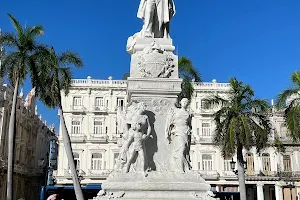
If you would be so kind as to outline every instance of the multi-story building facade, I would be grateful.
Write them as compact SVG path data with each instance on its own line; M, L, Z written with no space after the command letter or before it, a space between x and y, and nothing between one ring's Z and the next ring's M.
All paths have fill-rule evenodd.
M75 162L80 175L82 185L91 184L102 184L114 167L119 150L118 141L119 136L116 115L116 111L118 107L125 108L127 103L127 93L126 95L127 83L125 80L112 80L111 76L108 80L95 80L90 77L86 79L76 79L72 81L72 87L68 96L63 95L62 101L65 119L72 143ZM292 197L294 200L300 189L298 174L300 174L299 146L291 142L287 135L287 130L284 125L284 120L280 113L273 111L270 114L270 119L273 125L273 129L270 135L270 143L276 136L281 139L286 148L286 153L278 153L275 148L269 147L258 153L254 149L249 151L244 151L244 158L247 162L246 176L247 198L250 200L275 200L289 199ZM212 82L194 83L195 91L190 106L194 113L192 124L192 136L191 157L193 170L195 170L202 174L203 178L212 185L212 190L216 190L220 192L233 192L239 190L237 176L233 171L230 164L233 158L227 159L222 158L221 154L218 148L213 145L212 140L212 136L214 132L213 114L216 110L204 107L204 99L210 95L217 93L222 96L226 96L230 88L228 83L218 83L214 79ZM67 185L72 184L71 177L62 140L61 133L59 136L59 147L58 168L55 174L58 185ZM287 183L288 179L292 184Z
M50 141L56 138L53 126L48 127L45 121L43 123L41 116L38 116L36 102L35 92L33 88L28 94L24 101L23 91L18 96L17 105L16 120L15 143L15 152L13 180L13 199L16 200L20 198L35 200L39 200L39 193L41 186L45 184L45 173L44 171L46 162L39 162L47 159L47 153L49 153L49 149ZM6 199L7 168L8 148L8 134L9 120L11 112L12 100L12 94L13 90L5 84L0 87L0 157L2 161L2 167L0 167L0 199Z

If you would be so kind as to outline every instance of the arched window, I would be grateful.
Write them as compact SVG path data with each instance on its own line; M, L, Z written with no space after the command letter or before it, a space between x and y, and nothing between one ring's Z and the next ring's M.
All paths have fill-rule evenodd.
M271 166L270 155L268 153L264 153L262 154L263 170L264 174L265 174L267 175L271 173Z
M248 153L246 154L247 164L247 174L249 175L253 175L255 173L254 162L254 157L252 153Z

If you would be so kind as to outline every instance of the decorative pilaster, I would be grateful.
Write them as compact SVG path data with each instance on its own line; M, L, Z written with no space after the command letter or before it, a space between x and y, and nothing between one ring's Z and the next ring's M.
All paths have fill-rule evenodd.
M263 188L264 184L262 183L257 183L257 200L264 200L264 193Z
M283 190L282 186L278 183L276 183L275 186L275 194L276 200L282 200L283 198Z

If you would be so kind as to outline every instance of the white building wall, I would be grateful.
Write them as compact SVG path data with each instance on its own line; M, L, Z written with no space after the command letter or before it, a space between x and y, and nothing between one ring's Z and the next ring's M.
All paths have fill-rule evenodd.
M116 111L118 99L122 98L124 107L126 106L127 100L126 90L127 88L126 81L120 80L96 80L89 78L90 79L73 80L73 84L68 96L62 95L62 103L64 111L64 115L68 130L71 136L73 151L80 155L81 173L83 177L82 184L93 183L102 183L113 168L114 164L114 154L118 153L116 123ZM216 93L225 98L229 88L227 83L218 83L215 81L207 83L194 83L195 93L190 105L194 113L192 121L192 136L191 157L193 170L198 170L208 182L217 187L219 191L226 186L233 185L238 186L237 176L230 170L224 170L224 160L219 149L212 145L212 137L215 126L212 119L212 114L219 108L208 109L204 109L202 105L202 100ZM274 148L270 147L265 149L258 154L255 149L251 149L249 152L253 153L254 165L254 175L246 178L247 185L255 185L258 183L275 185L275 181L267 177L276 176L278 168L283 169L283 162L282 155L275 152ZM58 169L56 173L57 184L70 184L72 183L68 168L67 160L64 149L61 136L59 136L59 154ZM285 144L291 144L283 125L284 121L281 115L273 112L274 116L270 118L274 126L275 132ZM299 152L300 148L296 145L291 146L287 146L287 153L291 155L292 168L294 172L300 171L299 166ZM92 153L101 153L103 161L101 170L91 170L91 163ZM263 153L268 153L270 156L270 175L260 176L263 171ZM93 136L95 119L103 119L103 134L97 137ZM71 135L71 129L72 119L78 119L81 123L81 135ZM204 170L202 155L211 155L212 159L212 166L211 170ZM74 109L73 100L74 97L82 97L82 108ZM103 98L105 108L95 108L95 99L100 97ZM244 153L245 157L247 152L245 149ZM206 132L208 128L211 132Z

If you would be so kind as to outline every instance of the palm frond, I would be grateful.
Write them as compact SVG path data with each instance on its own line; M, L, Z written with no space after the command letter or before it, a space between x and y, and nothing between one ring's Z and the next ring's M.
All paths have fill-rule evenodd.
M226 99L215 96L206 99L209 104L213 105L219 102L223 102L223 106L213 115L216 126L214 141L215 145L219 146L224 156L233 155L237 148L240 147L250 150L253 146L260 150L266 147L271 125L267 117L267 112L269 108L269 103L265 100L257 99L253 99L254 93L253 89L249 85L245 85L243 82L239 81L235 78L231 78L229 81L231 86L231 89Z
M70 51L67 51L63 53L59 56L59 60L62 64L66 65L70 65L70 64L75 66L76 67L83 67L83 62L81 58L80 59L79 55Z
M178 67L179 73L181 76L185 76L189 78L189 81L195 80L193 81L197 82L202 82L201 75L198 71L193 65L192 61L186 57L184 56L183 56L179 59L178 63Z
M181 86L182 91L181 92L178 96L178 100L179 102L182 98L186 98L191 99L192 96L194 91L194 88L192 84L189 80L189 78L185 77L184 76Z
M218 95L212 95L204 99L204 106L206 109L213 106L218 105L222 107L227 106L228 106L229 102L228 100Z
M255 112L259 112L264 113L268 112L270 108L269 102L267 100L263 99L256 99L252 100L252 99L248 101L244 104L245 111L246 110L250 111L248 110L254 109Z
M182 86L181 84L182 91L178 96L178 100L179 102L182 98L186 98L191 99L191 98L193 94L194 90L193 83L192 85L191 81L201 82L202 81L200 73L197 70L193 65L191 60L183 56L179 59L178 64L179 77L183 79Z
M56 107L61 105L61 91L63 90L65 94L68 94L71 85L72 75L72 71L71 67L65 65L71 65L81 67L83 63L80 57L74 53L69 51L65 52L60 55L56 53L53 47L52 47L42 51L42 56L38 56L44 61L40 62L45 66L40 68L44 68L40 75L41 79L43 87L38 87L38 92L41 97L41 101L50 108Z
M286 100L287 102L288 98L291 98L296 97L296 99L299 95L299 88L289 88L291 89L287 89L280 93L276 98L276 107L280 109L281 109L287 106L286 104Z
M300 106L298 105L295 106L290 108L289 112L286 113L286 125L289 131L289 135L292 139L294 141L299 141L300 139L300 120L299 122L300 116Z
M291 78L292 82L298 87L300 87L300 72L299 71L295 71L292 75Z
M9 14L8 15L12 22L13 27L14 27L18 34L18 37L21 38L23 37L23 31L22 27L19 22L13 15Z
M1 38L0 36L0 43L2 43L7 46L10 47L14 48L18 48L20 47L18 41L18 40L13 33L9 33L5 32L5 34L4 32Z
M272 142L271 146L274 147L275 151L279 153L285 153L286 151L285 145L283 143L278 137L275 137L273 143Z
M71 87L72 73L71 68L60 68L59 71L61 77L60 80L61 85L60 88L63 89L65 94L67 95L69 92L69 88Z
M29 31L29 36L33 38L37 37L38 36L42 36L44 33L44 27L41 25L35 25L35 26L30 28Z

